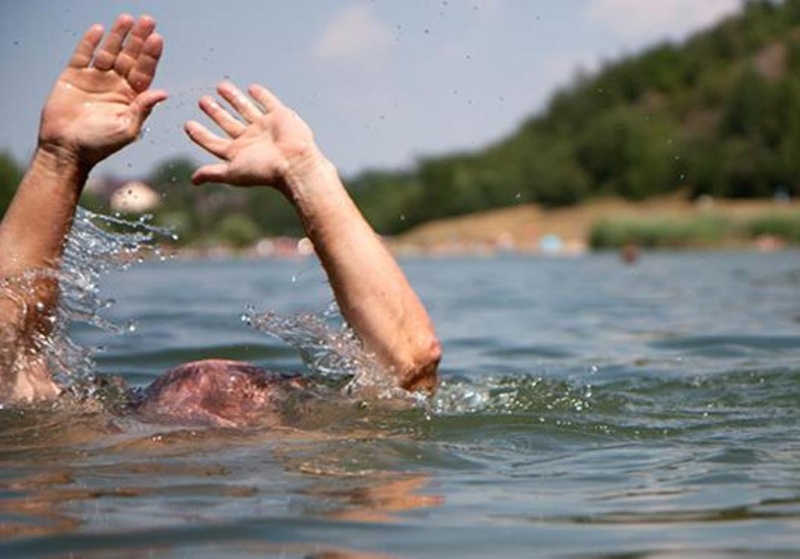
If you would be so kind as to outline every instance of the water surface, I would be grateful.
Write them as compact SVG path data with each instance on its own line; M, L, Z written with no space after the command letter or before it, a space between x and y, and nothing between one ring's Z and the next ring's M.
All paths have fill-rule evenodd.
M407 557L791 557L800 553L800 253L789 251L774 253L646 253L636 266L624 266L614 254L565 259L507 256L455 259L409 259L401 262L431 312L444 347L441 390L426 408L392 409L369 403L335 404L324 402L303 411L292 428L246 431L165 428L111 415L96 401L73 409L0 411L0 551L1 557L222 557L322 557L353 554ZM314 261L156 261L106 276L100 291L118 302L106 315L121 324L134 320L132 331L119 335L78 324L72 336L86 346L104 346L96 358L98 370L141 386L174 364L207 356L252 360L278 370L304 370L297 352L278 340L248 327L240 318L249 303L261 311L323 313L332 299L324 278Z

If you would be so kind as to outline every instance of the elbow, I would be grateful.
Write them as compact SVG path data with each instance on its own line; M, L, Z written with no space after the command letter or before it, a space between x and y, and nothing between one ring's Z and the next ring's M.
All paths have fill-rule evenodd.
M420 341L409 361L409 365L404 368L406 372L401 378L400 386L406 390L413 391L423 391L431 394L435 391L438 381L438 368L442 355L441 344L436 335L432 333Z

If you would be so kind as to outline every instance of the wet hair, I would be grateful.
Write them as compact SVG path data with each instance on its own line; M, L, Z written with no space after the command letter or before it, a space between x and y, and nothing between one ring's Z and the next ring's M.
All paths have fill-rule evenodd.
M226 427L273 424L279 422L278 403L287 389L302 388L304 383L301 377L272 372L253 364L237 361L215 359L196 361L180 365L169 370L133 397L131 408L140 419L150 422Z

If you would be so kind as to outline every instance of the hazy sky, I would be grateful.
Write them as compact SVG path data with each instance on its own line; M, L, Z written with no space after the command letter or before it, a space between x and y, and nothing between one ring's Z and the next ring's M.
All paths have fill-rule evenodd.
M108 1L0 0L0 150L9 150L21 162L26 162L34 147L40 106L82 32L95 21L108 26L119 12L154 15L167 44L155 85L169 90L171 97L151 116L145 138L110 159L98 170L133 178L146 175L156 163L174 155L188 155L199 162L208 159L184 137L180 127L185 120L200 117L195 101L225 77L243 86L255 82L264 83L310 123L322 147L346 176L368 168L395 168L409 165L420 157L481 147L512 132L524 118L541 110L554 90L567 84L579 69L588 70L665 38L678 39L739 9L739 0L214 0Z

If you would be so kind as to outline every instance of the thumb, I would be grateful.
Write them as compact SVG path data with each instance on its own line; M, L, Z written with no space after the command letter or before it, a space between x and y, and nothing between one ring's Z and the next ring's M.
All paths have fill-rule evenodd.
M139 115L139 123L143 124L150 114L155 106L167 99L168 95L166 91L162 90L148 90L141 93L133 100L132 105L136 110Z
M227 163L218 163L203 166L195 171L192 177L192 182L196 185L212 182L228 183L229 167Z

